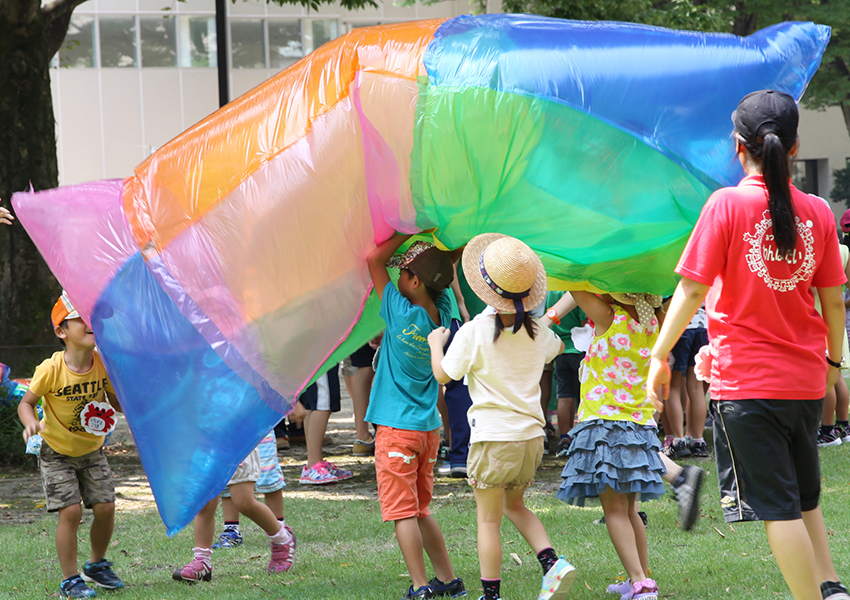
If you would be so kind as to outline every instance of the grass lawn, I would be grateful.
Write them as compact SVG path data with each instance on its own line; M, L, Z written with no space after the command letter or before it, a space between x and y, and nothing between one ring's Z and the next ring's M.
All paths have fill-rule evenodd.
M169 540L155 510L124 508L118 513L109 558L128 587L119 593L99 592L102 598L177 600L193 598L264 598L374 600L400 598L409 583L399 551L393 537L391 524L382 524L377 501L342 487L324 494L321 499L303 497L296 482L285 495L286 518L299 539L295 565L289 573L272 576L266 574L269 549L261 530L243 518L244 546L214 553L214 581L192 586L171 581L171 571L191 560L192 535L190 527ZM651 569L663 597L679 600L791 598L770 553L762 523L723 524L713 460L697 462L708 471L702 497L702 513L692 533L684 533L675 526L676 505L672 495L642 506L649 516L648 537ZM543 521L556 549L578 568L578 579L569 597L577 599L606 598L605 586L624 574L604 527L592 522L602 516L601 507L577 509L556 500L550 491L558 480L563 459L546 458L538 486L527 494L528 503ZM0 526L0 599L28 599L58 596L60 573L54 547L55 516L50 515L25 525ZM443 530L457 574L465 579L472 599L481 595L477 558L474 500L468 487L457 480L441 480L432 509ZM839 574L850 582L850 448L838 447L821 450L823 481L822 505L830 532L831 547ZM502 528L504 553L502 595L507 600L536 599L542 573L536 558L507 520ZM80 531L80 564L88 557L88 532L91 516L88 511ZM765 457L765 468L770 468L770 457Z

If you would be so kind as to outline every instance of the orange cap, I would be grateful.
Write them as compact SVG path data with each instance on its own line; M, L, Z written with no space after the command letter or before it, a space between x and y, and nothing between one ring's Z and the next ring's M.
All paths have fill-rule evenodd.
M70 301L66 292L64 291L52 309L51 318L54 327L58 326L66 319L80 318L80 316Z

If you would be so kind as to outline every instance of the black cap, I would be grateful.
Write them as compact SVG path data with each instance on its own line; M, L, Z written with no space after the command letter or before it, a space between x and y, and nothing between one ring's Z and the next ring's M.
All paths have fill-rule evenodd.
M796 102L790 95L774 90L760 90L746 95L739 103L737 109L733 112L732 117L736 132L749 144L760 145L763 141L764 135L771 132L776 133L786 150L790 150L797 138L797 130L799 119L799 114Z

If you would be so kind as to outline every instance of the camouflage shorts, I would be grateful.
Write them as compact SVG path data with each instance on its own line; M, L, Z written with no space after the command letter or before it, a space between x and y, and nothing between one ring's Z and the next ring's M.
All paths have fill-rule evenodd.
M111 470L101 448L94 452L78 457L71 457L57 453L45 443L41 447L39 461L40 470L48 512L55 512L62 508L83 502L86 508L90 508L94 504L114 502L115 498L113 478Z

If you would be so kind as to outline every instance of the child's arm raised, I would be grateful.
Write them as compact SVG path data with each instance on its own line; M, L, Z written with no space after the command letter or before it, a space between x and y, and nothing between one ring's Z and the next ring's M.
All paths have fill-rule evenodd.
M411 235L395 233L392 237L378 245L367 256L367 262L371 279L373 283L375 291L379 299L382 299L383 293L386 286L390 281L389 274L387 270L386 263L394 253Z
M39 433L43 426L36 416L35 412L35 408L39 399L34 393L28 390L24 395L20 402L17 410L19 418L24 426L23 435L24 442L27 442L30 437Z
M559 321L567 314L577 307L578 305L570 292L567 292L553 305L549 308L544 316L540 321L541 324L546 327L550 327L556 322L548 316L550 310L554 310Z
M431 350L431 363L434 376L438 383L443 384L447 383L452 380L445 372L441 364L444 357L444 348L450 337L450 331L444 327L438 327L429 334L427 339Z
M572 291L571 294L579 306L594 324L594 330L597 335L602 335L608 330L613 322L614 314L613 307L593 293L582 291Z
M110 405L118 412L123 414L123 410L116 394L107 390L105 393L107 399Z

